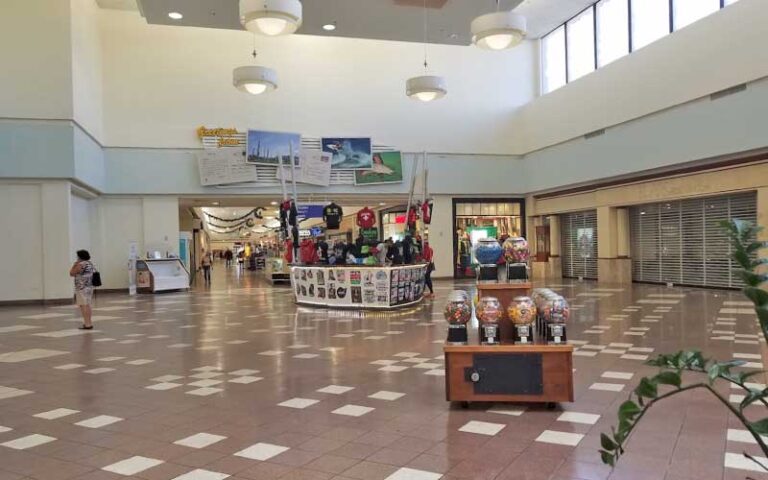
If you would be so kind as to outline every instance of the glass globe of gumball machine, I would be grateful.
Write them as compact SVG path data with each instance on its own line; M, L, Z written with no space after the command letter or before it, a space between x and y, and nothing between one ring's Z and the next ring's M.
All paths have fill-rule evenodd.
M502 307L498 299L494 297L482 297L478 302L476 308L476 315L480 323L480 334L481 344L490 345L498 345L501 340L501 335L499 321L502 316Z
M448 335L447 342L450 344L459 344L466 345L468 340L467 323L471 320L472 312L472 308L470 304L468 295L465 291L457 290L449 294L448 302L445 307L444 312L444 317L448 323Z
M527 240L522 237L510 237L504 241L502 247L507 269L507 281L523 281L528 280L529 276L528 271L528 267L530 254Z
M498 241L491 237L478 239L473 251L475 258L479 265L477 275L478 280L483 281L498 281L498 262L502 253L502 248Z
M570 308L568 303L563 297L559 296L547 301L545 318L546 322L546 337L547 343L558 344L566 343L567 339L566 330L566 324L570 315Z
M533 343L534 330L533 326L536 316L536 306L531 298L526 296L518 296L513 299L507 310L508 316L513 324L513 338L515 343L524 344L528 344Z

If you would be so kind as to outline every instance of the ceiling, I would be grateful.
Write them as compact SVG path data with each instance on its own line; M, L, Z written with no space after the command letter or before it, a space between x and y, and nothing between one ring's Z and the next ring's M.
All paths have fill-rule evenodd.
M424 41L422 0L303 0L304 20L299 34L416 42ZM128 9L135 4L148 23L155 24L232 29L242 29L239 21L238 0L96 0L102 8ZM478 15L495 10L496 0L426 0L428 5L428 42L455 45L467 45L471 43L469 28L471 20ZM502 9L512 9L528 18L529 38L536 38L548 32L596 0L500 0ZM168 13L176 10L185 16L181 21L169 19ZM323 31L322 25L335 22L338 28L332 32Z

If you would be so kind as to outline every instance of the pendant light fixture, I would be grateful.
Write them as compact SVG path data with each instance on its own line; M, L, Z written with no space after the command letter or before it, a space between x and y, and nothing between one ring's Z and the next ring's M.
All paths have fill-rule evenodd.
M474 19L471 23L472 40L474 44L481 48L493 50L501 50L511 48L519 44L525 38L527 26L526 18L511 11L500 11L500 1L496 0L496 12L485 14Z
M269 36L288 35L294 33L302 24L302 3L298 0L240 0L239 4L240 20L242 25L250 32Z
M238 67L233 70L233 85L239 90L254 95L259 95L277 88L277 74L275 70L267 67L256 65L247 65ZM255 35L254 38L254 48L252 55L255 63L257 53L255 47Z
M444 97L447 93L447 87L445 79L441 76L424 74L426 75L409 78L406 82L406 95L411 98L424 102L429 102ZM427 48L427 13L426 0L424 0L423 10L424 24L424 63L425 73L428 73Z

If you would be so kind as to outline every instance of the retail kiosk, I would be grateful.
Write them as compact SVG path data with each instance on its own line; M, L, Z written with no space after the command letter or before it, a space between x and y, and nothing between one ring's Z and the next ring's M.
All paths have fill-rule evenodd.
M357 265L335 266L291 266L291 281L297 305L303 305L345 309L369 309L390 310L414 305L422 301L424 290L424 279L427 268L427 263L396 266L373 266Z
M144 293L155 293L164 291L179 290L189 288L190 280L190 275L180 258L163 258L161 259L148 259L136 261L137 290Z

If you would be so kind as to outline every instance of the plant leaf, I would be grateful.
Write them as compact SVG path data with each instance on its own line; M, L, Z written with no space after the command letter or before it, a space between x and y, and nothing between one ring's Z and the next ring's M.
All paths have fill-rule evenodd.
M757 307L764 306L768 303L768 292L760 288L752 287L745 287L742 291ZM768 261L768 258L764 259Z
M747 394L740 404L740 409L742 410L748 406L756 401L761 399L768 395L768 389L761 390L749 389Z
M607 435L605 433L601 433L600 439L602 448L606 450L607 451L612 451L616 449L617 448L617 444Z
M657 384L662 384L671 385L680 388L682 381L681 377L678 373L670 371L666 371L660 373L656 375L654 379Z
M638 386L634 390L636 394L640 397L655 398L657 397L657 385L650 380L646 377L643 377L640 382Z
M750 427L758 433L762 435L768 434L768 417L763 419L756 422L750 423Z
M604 464L609 465L612 467L616 466L615 465L615 461L616 459L613 453L602 450L600 450L601 459Z
M620 422L623 420L632 420L635 416L641 412L640 408L635 402L631 400L626 400L619 408L619 418ZM620 425L620 431L621 429L621 423Z

